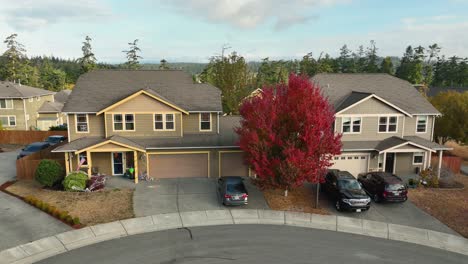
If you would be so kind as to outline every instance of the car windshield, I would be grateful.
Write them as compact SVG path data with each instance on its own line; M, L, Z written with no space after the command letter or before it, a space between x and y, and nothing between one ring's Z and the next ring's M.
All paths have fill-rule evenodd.
M361 189L361 185L359 184L357 180L353 179L343 179L338 181L338 185L340 189L355 190L359 190Z
M386 186L386 190L391 191L395 191L405 189L404 185L403 185L399 183L397 184L390 184Z
M59 143L61 140L61 138L59 137L49 137L47 141L53 143Z
M24 150L24 151L33 152L40 150L42 146L40 145L28 145Z
M242 184L228 184L227 187L227 192L230 193L240 193L245 191L244 188Z

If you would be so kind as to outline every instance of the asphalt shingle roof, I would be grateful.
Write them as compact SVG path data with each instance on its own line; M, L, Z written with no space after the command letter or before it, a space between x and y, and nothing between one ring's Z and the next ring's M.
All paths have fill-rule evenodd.
M28 98L32 97L39 96L54 94L54 92L42 89L19 84L5 81L0 81L0 98Z
M54 100L63 104L66 102L72 91L73 90L63 90L59 92L57 92L54 96Z
M65 112L97 112L139 91L148 89L153 91L178 106L187 111L222 111L221 98L221 91L217 88L211 85L194 83L190 74L177 70L95 70L80 76L63 110Z
M363 93L374 94L378 96L411 114L440 114L409 82L387 74L344 74L340 73L334 74L328 74L322 73L314 76L312 80L320 85L325 96L327 96L331 104L338 109L343 102L350 101L355 101L353 93L359 92Z
M357 151L361 150L363 151L368 150L383 151L388 149L402 144L407 142L411 142L425 147L434 150L451 150L452 148L447 147L428 140L422 138L417 136L410 136L400 137L395 136L387 138L381 141L345 141L341 143L343 144L342 149L344 151Z
M61 112L64 105L62 103L58 102L52 102L46 101L48 102L44 102L42 106L38 109L38 113L59 113Z

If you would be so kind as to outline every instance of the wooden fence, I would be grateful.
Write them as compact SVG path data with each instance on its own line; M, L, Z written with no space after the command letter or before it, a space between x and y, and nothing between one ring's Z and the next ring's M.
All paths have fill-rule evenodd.
M461 157L455 156L451 156L443 154L445 155L442 158L442 165L450 169L452 172L457 174L460 173L462 161ZM431 163L433 168L437 168L438 162L438 155L434 155L433 154Z
M58 135L67 136L67 131L33 131L11 130L2 130L0 133L0 144L13 144L26 145L34 142L43 141L49 136L54 135Z
M52 146L48 148L32 154L24 157L16 161L16 172L18 180L29 180L34 179L37 167L41 160L46 159L56 160L59 164L60 163L63 169L63 173L65 176L65 166L64 153L54 153L50 151L61 145L66 144L66 142L62 142L62 143Z

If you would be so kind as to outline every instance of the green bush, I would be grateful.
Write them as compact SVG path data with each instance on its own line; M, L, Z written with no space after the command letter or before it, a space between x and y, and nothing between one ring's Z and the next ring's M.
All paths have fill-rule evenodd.
M65 190L68 191L75 191L84 190L86 187L86 182L88 179L88 175L82 172L73 172L66 176L62 184L63 184Z
M76 225L80 224L80 221L78 217L75 217L73 220L73 224Z
M35 177L36 181L37 181L44 186L52 187L55 183L59 182L63 177L63 169L62 167L57 161L53 160L43 159L39 164L37 168L35 173Z

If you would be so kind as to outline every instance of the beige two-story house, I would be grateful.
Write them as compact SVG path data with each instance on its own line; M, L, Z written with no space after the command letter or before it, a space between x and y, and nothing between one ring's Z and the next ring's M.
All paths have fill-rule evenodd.
M247 166L243 164L242 154L236 143L236 137L233 128L239 124L239 118L222 116L221 93L219 89L207 84L194 83L190 74L176 70L97 70L84 74L79 78L73 91L62 110L67 116L69 143L55 149L54 152L61 152L65 153L67 171L86 169L89 174L122 175L127 169L134 168L136 175L147 175L153 178L197 177L215 177L231 175L248 176L250 172Z
M342 133L342 155L334 157L333 168L350 171L355 177L360 173L371 171L384 171L403 176L414 174L421 170L430 167L432 154L438 152L439 160L442 156L442 151L451 149L433 142L434 136L434 120L440 114L409 82L387 74L317 74L311 80L319 84L324 94L335 108L336 116L334 128L335 133Z
M0 121L4 129L11 130L36 130L40 119L39 109L45 104L52 103L54 102L54 92L46 90L10 82L2 81L0 83Z

